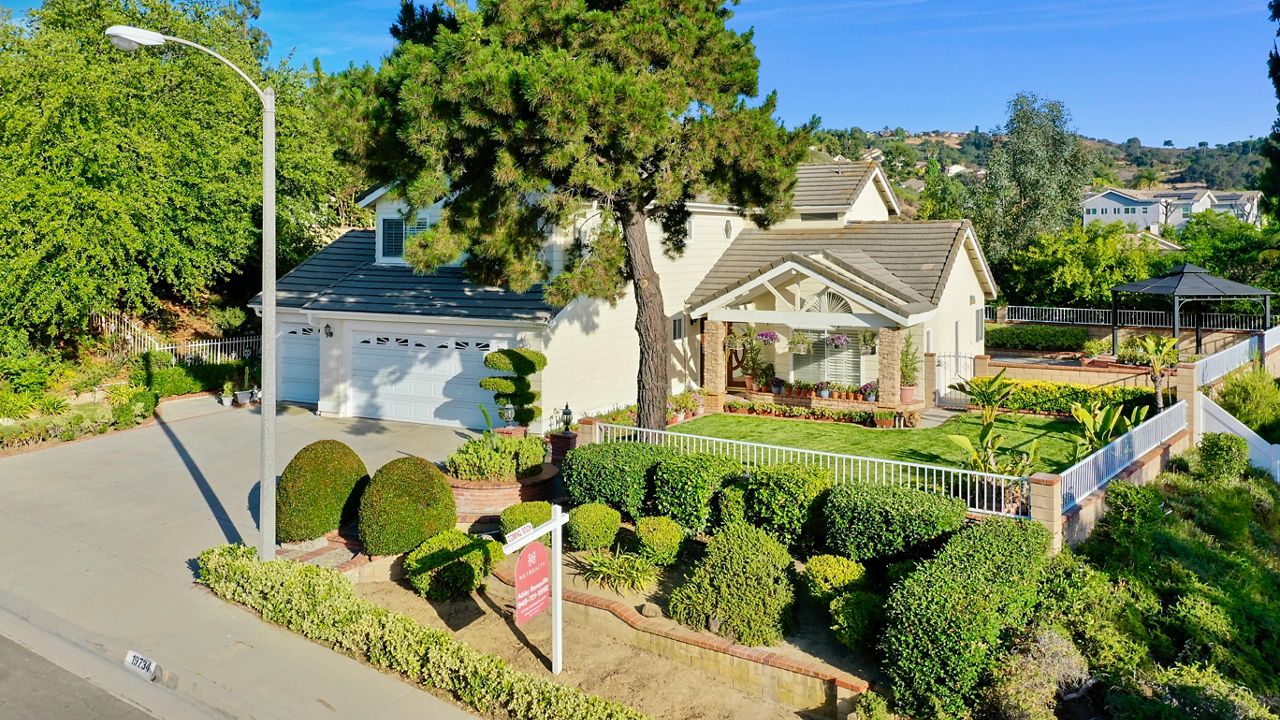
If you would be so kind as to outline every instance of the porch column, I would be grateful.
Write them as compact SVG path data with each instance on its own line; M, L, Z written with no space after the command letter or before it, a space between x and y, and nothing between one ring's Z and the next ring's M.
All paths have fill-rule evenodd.
M880 328L877 334L877 353L879 357L879 403L883 405L899 405L901 401L901 387L900 376L903 339L906 329L900 328Z
M703 369L703 387L706 393L706 412L717 413L722 411L727 389L727 364L724 345L726 334L726 327L723 321L704 320L701 345Z
M923 356L921 371L922 378L923 398L926 408L932 408L936 405L937 381L937 358L936 353L926 352Z

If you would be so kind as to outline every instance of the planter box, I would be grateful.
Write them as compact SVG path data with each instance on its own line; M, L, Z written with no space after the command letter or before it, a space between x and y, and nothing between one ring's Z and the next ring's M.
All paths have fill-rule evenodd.
M549 501L555 498L555 479L559 473L559 467L550 463L544 463L537 472L528 477L516 480L495 482L481 482L465 481L450 477L449 481L457 507L459 524L495 524L502 510L521 502L541 500Z

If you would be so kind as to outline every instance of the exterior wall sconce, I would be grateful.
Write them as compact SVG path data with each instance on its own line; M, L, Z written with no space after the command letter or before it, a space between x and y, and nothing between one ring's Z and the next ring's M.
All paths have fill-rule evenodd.
M332 328L328 323L323 327L323 331L326 338L333 338L333 332Z

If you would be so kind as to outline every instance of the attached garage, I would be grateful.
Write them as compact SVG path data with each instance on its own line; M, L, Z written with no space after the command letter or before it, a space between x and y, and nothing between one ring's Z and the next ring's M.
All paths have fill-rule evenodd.
M305 324L282 322L279 326L280 339L279 348L279 399L286 401L314 404L318 402L320 378L319 365L319 338L316 328Z

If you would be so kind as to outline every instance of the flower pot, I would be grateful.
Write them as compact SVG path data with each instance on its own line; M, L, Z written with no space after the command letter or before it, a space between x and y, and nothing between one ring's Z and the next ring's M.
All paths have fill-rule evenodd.
M783 387L780 385L775 385L770 387L773 394L777 395L781 395L783 391Z
M749 376L745 378L745 386L748 391L756 391L756 385L754 379Z
M868 402L877 402L877 394L871 393L867 393L869 394L864 395L864 399Z
M686 413L682 411L674 413L673 419L673 423L679 423L685 421L686 417Z
M862 401L864 396L860 393L852 393L852 399L856 401Z
M249 390L244 390L242 391L236 391L234 395L235 404L240 405L245 405L249 404L253 392Z
M915 402L915 396L916 386L904 386L900 388L901 402L905 404Z
M220 395L219 398L220 404L224 406L231 406L233 402L234 396L230 395Z
M818 396L822 398L829 398L832 392L828 389L824 389L819 391L818 392Z
M894 424L894 418L875 418L874 423L877 428L885 429L892 428Z

